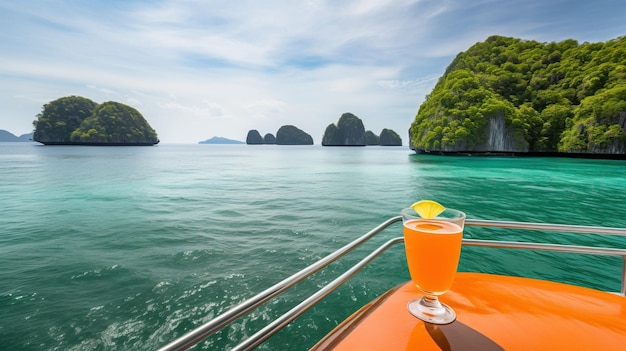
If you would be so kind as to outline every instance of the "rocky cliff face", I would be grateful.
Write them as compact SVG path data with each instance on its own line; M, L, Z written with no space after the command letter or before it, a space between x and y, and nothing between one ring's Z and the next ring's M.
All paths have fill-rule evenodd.
M626 154L626 112L620 112L617 116L617 126L621 129L622 135L621 139L617 138L613 138L608 141L607 145L596 145L592 143L589 144L589 148L590 152L594 153L613 154Z
M332 124L327 127L322 140L322 146L365 146L365 130L362 120L351 113L343 113L336 125Z
M615 140L611 140L606 147L598 147L594 145L590 145L589 151L593 153L606 154L626 154L626 145L623 141Z
M480 144L475 147L475 151L513 152L528 152L528 146L526 142L523 138L516 138L510 129L506 127L505 118L502 113L498 113L495 117L489 119L486 130L486 138L483 144Z
M456 142L455 145L447 145L438 150L427 150L430 151L457 152L470 152L485 153L512 152L523 153L529 151L528 145L522 136L517 136L512 130L506 126L505 118L502 113L498 113L493 117L489 119L484 134L484 141L478 144L473 145L469 145L465 140Z

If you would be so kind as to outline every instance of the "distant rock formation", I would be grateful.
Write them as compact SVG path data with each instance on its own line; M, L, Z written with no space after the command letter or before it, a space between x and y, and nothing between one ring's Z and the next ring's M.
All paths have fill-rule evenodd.
M0 142L16 142L18 138L18 137L11 133L5 130L0 130Z
M246 140L246 144L251 145L263 144L263 139L260 134L257 130L250 130L247 135Z
M18 142L32 142L33 133L26 133L28 134L23 134L18 137Z
M365 133L365 141L366 145L380 145L380 141L378 136L373 133L372 131L368 130Z
M204 141L200 141L199 144L244 144L244 142L216 136L213 137Z
M322 141L322 146L365 146L365 130L362 120L351 113L343 113L337 124L330 124L326 129Z
M402 146L402 139L394 130L384 128L381 132L379 140L381 146Z
M273 134L269 133L267 133L263 138L263 144L275 144L277 143L276 138Z
M343 146L342 141L341 135L338 127L334 124L329 124L331 125L328 125L324 133L322 140L322 146Z
M276 134L276 144L281 145L313 145L313 140L311 136L305 132L292 125L286 125L280 127Z
M5 130L0 130L0 142L27 142L31 141L32 137L32 133L24 134L20 136L19 137Z

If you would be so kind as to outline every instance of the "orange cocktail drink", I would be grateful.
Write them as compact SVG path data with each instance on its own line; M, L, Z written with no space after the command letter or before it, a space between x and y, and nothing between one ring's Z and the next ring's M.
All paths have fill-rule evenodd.
M401 211L407 262L412 281L423 294L422 298L410 301L407 306L408 311L416 317L426 322L434 324L445 324L452 323L456 318L456 314L452 308L440 302L438 296L446 293L452 286L459 261L462 243L462 235L466 214L457 210L446 208L433 200L422 200Z
M460 255L463 229L455 223L430 219L415 219L404 222L404 233L406 254L409 270L412 280L420 290L436 295L444 294L451 286L456 273Z

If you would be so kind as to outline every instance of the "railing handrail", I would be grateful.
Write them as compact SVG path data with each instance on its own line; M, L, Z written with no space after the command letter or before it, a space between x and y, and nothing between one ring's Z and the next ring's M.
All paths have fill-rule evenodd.
M491 227L493 228L534 230L564 232L576 233L599 234L626 236L626 228L605 227L595 226L568 225L564 224L538 223L527 222L505 221L470 219L465 219L465 226Z
M230 351L239 351L250 350L259 345L288 324L294 320L346 282L376 258L393 245L404 242L404 237L397 237L388 241L373 251L367 256L349 269L337 278L323 287L296 306L276 319L253 335L236 346Z
M402 220L400 215L387 220L365 234L332 253L247 300L231 308L213 319L162 347L157 351L186 350L216 332L302 281L363 244L391 225ZM249 350L257 346L295 319L348 280L364 267L390 247L404 241L401 236L390 240L376 249L370 254L330 283L319 290L308 298L238 345L233 350ZM621 295L626 295L626 250L620 249L539 243L463 239L463 245L470 246L543 250L589 254L621 256L623 261ZM539 223L466 219L465 226L519 229L596 234L604 234L626 236L626 228L617 228Z
M213 334L240 317L246 314L305 279L316 272L322 269L369 240L375 235L394 223L401 221L402 217L396 216L387 220L365 234L332 253L308 266L265 290L235 306L206 323L198 327L161 348L157 351L185 350L207 337Z

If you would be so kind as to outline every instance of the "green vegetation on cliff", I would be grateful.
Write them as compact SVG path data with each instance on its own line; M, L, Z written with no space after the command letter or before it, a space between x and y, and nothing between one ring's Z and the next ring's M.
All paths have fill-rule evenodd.
M44 105L43 110L33 123L35 130L33 136L33 140L43 143L62 144L154 144L158 143L157 135L144 118L137 110L129 106L115 102L107 102L98 104L86 98L75 96L61 98Z
M626 36L603 43L579 43L572 39L557 43L542 43L492 35L484 42L476 44L455 58L419 110L410 130L412 147L427 150L456 151L504 151L492 149L500 148L510 151L522 151L616 153L626 153Z

